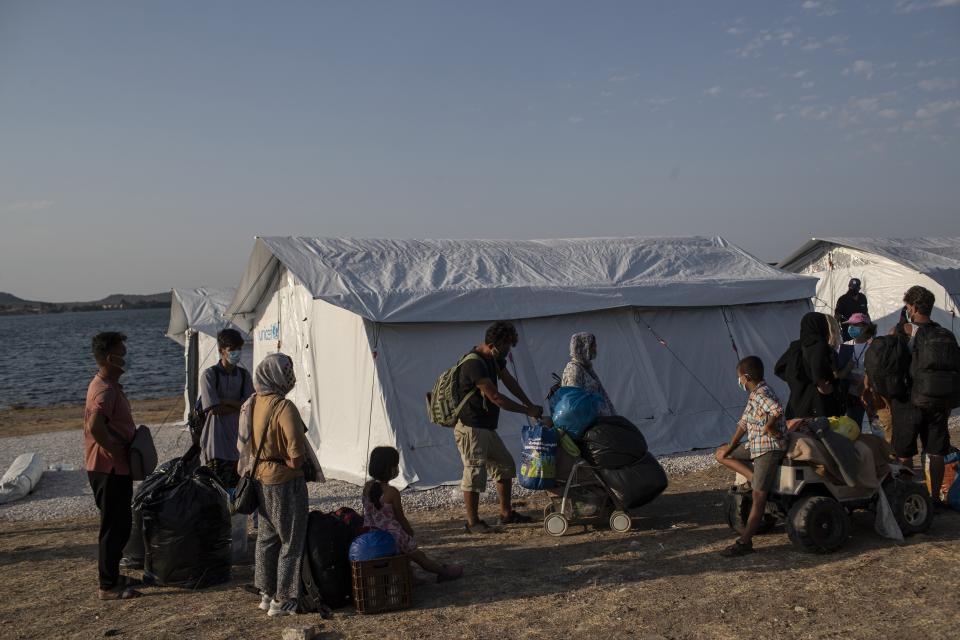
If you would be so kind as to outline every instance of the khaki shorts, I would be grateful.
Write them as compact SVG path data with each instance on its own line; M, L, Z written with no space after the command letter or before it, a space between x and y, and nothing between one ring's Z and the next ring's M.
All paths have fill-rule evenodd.
M779 475L779 467L785 455L785 451L770 451L752 459L747 443L742 443L730 454L731 458L749 463L753 471L753 480L751 484L753 490L766 492L770 492L774 487Z
M508 480L516 477L515 463L512 456L495 430L475 428L470 427L458 422L454 430L455 439L464 467L461 490L482 493L486 491L487 473L495 481Z

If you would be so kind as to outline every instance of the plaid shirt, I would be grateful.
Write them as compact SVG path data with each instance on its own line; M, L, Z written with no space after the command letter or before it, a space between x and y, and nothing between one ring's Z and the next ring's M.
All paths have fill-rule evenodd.
M786 435L787 431L782 405L772 388L763 381L750 394L738 427L746 430L751 458L756 458L763 454L775 451L785 451L787 447ZM773 426L779 437L772 436L764 429L770 416L778 417Z

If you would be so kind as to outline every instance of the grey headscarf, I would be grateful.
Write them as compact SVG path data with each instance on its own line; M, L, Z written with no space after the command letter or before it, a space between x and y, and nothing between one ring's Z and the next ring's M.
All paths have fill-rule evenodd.
M256 368L253 383L255 392L242 406L240 412L237 447L240 454L240 473L243 473L243 468L253 455L251 443L254 407L258 395L277 395L281 397L286 396L294 387L296 380L293 361L288 355L281 353L274 353L265 357Z
M570 341L570 361L565 367L561 380L562 385L582 388L587 391L599 394L603 399L603 403L600 409L600 415L616 415L616 411L608 395L593 368L591 353L596 348L596 339L593 333L579 332L572 335Z
M591 351L596 345L596 339L593 334L585 332L579 332L572 335L570 341L570 357L572 361L586 367L591 367L592 360Z

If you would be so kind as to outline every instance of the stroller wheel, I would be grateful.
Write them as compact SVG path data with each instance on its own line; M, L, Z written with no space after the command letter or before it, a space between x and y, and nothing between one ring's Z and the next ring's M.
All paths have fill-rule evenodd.
M609 521L610 529L618 533L624 533L630 530L632 525L632 519L628 514L622 511L614 511L611 515Z
M547 534L556 537L560 537L564 535L568 528L568 521L564 515L557 513L550 513L544 520L544 529Z

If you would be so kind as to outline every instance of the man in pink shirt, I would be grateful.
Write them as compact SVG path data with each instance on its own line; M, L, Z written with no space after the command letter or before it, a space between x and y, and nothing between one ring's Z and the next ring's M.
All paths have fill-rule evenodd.
M118 379L129 369L125 334L105 331L92 339L92 351L99 368L87 391L84 421L84 446L85 468L101 516L98 553L99 593L100 600L118 600L134 598L142 595L130 587L140 582L120 574L120 560L131 531L132 517L131 506L133 489L129 463L129 444L133 438L136 427L132 417L130 404Z

